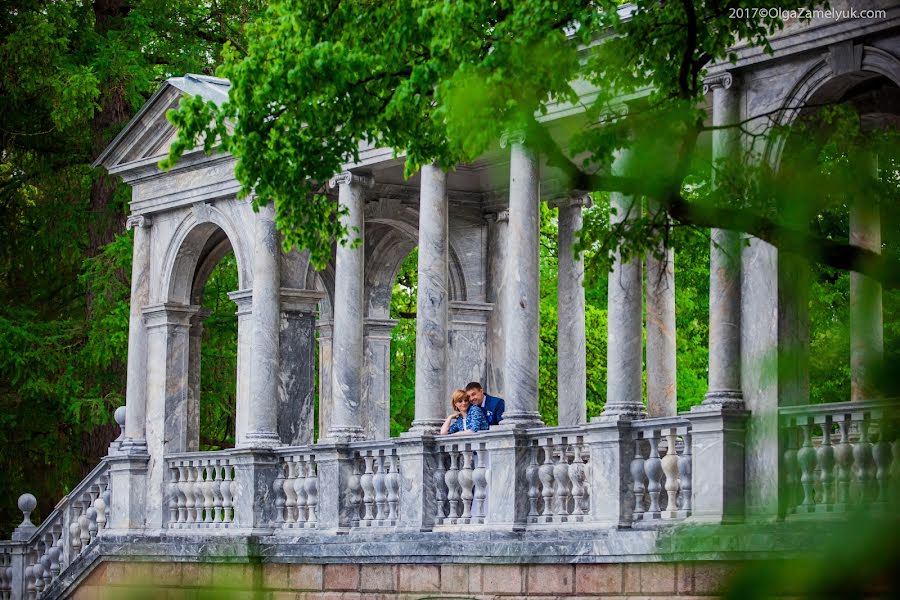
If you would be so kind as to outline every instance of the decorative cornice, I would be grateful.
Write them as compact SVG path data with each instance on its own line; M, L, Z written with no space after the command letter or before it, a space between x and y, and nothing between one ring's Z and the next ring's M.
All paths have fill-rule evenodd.
M126 223L126 230L130 230L137 227L145 228L149 228L152 224L152 220L150 217L143 215L132 215L127 218Z
M358 174L349 171L345 171L335 176L329 181L329 187L333 189L340 185L355 184L367 188L372 188L375 183L374 179L370 176Z
M710 91L719 88L727 90L733 87L739 87L737 79L734 76L730 71L725 71L705 78L703 84L703 91L704 95Z

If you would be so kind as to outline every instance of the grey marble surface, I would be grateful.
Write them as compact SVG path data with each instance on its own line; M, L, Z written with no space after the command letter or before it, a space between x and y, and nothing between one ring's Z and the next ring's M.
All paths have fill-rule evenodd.
M558 219L558 348L557 364L558 396L558 424L563 425L573 425L586 422L586 387L587 377L585 315L584 262L583 253L574 253L574 247L582 227L582 202L560 205Z

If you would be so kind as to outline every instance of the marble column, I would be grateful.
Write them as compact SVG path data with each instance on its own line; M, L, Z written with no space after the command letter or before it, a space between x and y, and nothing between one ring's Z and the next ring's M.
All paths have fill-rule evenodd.
M744 407L741 385L741 259L742 241L739 232L713 228L711 236L710 277L709 357L708 391L702 405L740 409ZM718 127L736 123L740 120L740 94L731 74L725 73L706 80L705 89L713 91L713 126ZM721 161L733 158L740 152L740 131L735 127L715 130L713 134L713 161L717 168ZM713 175L713 186L716 181L714 168Z
M149 301L150 255L150 233L151 221L149 217L137 215L128 218L126 226L134 229L134 236L129 323L126 394L126 404L128 408L126 415L125 436L122 446L124 452L146 452L146 436L145 432L147 375L147 333L143 318L142 311Z
M333 401L332 389L333 377L333 322L329 320L317 322L319 362L319 404L318 425L319 437L325 437L331 426Z
M505 356L505 340L503 319L504 311L504 272L507 262L508 231L509 211L503 210L488 216L488 271L487 301L493 304L489 326L486 389L490 394L500 397L505 397L504 382Z
M154 358L148 361L147 378L147 390L146 437L149 454L146 506L147 527L152 529L162 527L164 520L166 489L166 474L165 455L187 451L188 415L187 405L189 370L189 335L191 318L197 313L199 307L171 303L146 306L143 310L148 332L148 355Z
M586 342L585 317L584 262L583 253L574 253L574 246L579 238L583 220L582 211L585 206L590 206L590 197L586 195L575 198L567 198L555 203L559 206L558 221L558 353L557 361L558 381L558 423L562 426L586 423Z
M621 417L630 418L640 418L647 415L642 400L642 352L643 348L642 321L643 314L642 297L642 271L641 258L636 255L624 261L617 250L612 270L608 276L608 319L607 400L601 417L605 419ZM611 224L623 223L641 217L640 200L617 192L610 195L610 203L615 212L609 216ZM626 172L629 158L627 150L618 153L612 171L620 174Z
M281 443L291 446L311 444L313 440L315 380L315 313L324 293L313 290L282 288L279 345L279 367L278 388L277 431Z
M211 312L205 309L200 309L190 320L189 344L188 396L187 401L187 451L199 451L200 423L201 371L201 361L203 326L204 322Z
M881 283L859 272L850 272L851 400L871 400L879 397L878 372L883 356L883 320ZM878 205L869 198L857 197L850 208L850 244L879 253L881 249L881 225ZM873 176L877 176L877 167L871 159L869 166Z
M365 409L362 413L364 419L363 426L366 438L374 440L390 438L390 375L391 353L391 334L398 321L391 319L365 319L364 329L365 361Z
M518 139L511 139L510 160L509 215L506 277L504 294L505 374L504 388L506 407L503 424L513 426L536 426L542 424L538 410L539 272L539 215L540 191L539 160L533 151L524 145L524 141L520 135Z
M239 290L227 293L229 297L237 306L236 316L238 321L236 394L235 435L235 442L237 446L243 445L246 440L248 428L251 397L250 391L252 363L252 335L253 331L252 310L252 290Z
M646 325L647 403L648 417L672 416L677 413L676 334L674 259L674 249L661 241L654 252L648 252L646 256ZM648 215L665 219L668 228L668 218L660 214L660 207L654 200L648 200Z
M265 206L260 207L255 219L254 234L252 315L253 328L252 338L252 366L250 376L250 400L247 413L247 431L241 443L241 447L270 447L280 445L277 430L277 402L279 366L280 294L280 244L275 222L275 205L271 202Z
M365 189L373 185L373 179L345 171L331 180L330 185L339 189L339 204L346 212L341 217L341 223L349 231L349 240L337 246L335 266L334 330L333 347L332 421L327 434L328 438L337 440L350 439L362 439L364 435L361 416L361 403L363 396L364 347L363 340L364 244L350 245L354 239L365 240L364 213Z
M412 426L413 430L436 430L440 427L447 412L446 393L448 382L448 317L449 295L449 241L448 237L449 213L446 185L446 174L438 165L424 165L421 170L420 210L418 256L418 280L416 336L415 416Z

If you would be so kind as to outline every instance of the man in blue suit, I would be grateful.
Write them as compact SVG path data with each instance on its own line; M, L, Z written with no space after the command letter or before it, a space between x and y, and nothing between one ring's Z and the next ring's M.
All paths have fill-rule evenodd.
M465 389L471 404L482 408L486 416L490 426L499 424L502 419L503 413L505 409L505 401L501 398L485 394L484 390L479 382L470 382Z

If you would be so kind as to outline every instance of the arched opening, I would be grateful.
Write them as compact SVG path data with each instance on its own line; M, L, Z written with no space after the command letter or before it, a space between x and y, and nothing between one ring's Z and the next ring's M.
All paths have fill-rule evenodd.
M900 89L891 79L873 72L859 71L829 78L805 100L786 141L776 182L783 191L778 209L782 220L817 236L856 244L895 259L900 251L897 202L900 196L897 130L900 125ZM822 266L803 256L781 252L779 256L779 388L781 405L839 402L855 399L871 399L897 384L883 372L882 366L896 360L897 332L894 325L900 317L900 295L857 273Z

